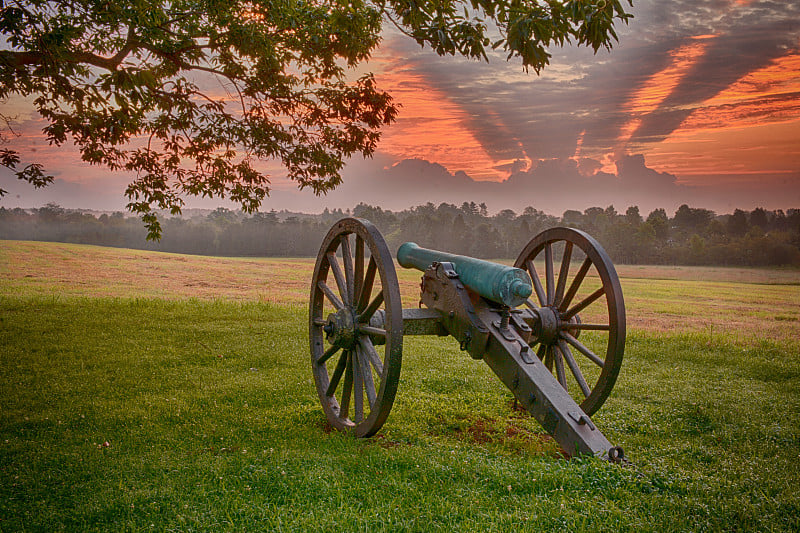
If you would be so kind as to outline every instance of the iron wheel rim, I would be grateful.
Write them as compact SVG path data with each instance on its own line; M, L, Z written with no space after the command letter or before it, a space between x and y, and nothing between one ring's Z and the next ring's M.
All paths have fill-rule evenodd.
M573 309L590 298L601 289L572 305L589 272L593 267L601 283L602 294L569 317L581 322L579 312L589 308L604 297L606 305L605 324L576 323L572 325L560 324L558 336L545 352L544 361L552 349L548 368L556 375L556 379L566 388L567 372L571 375L583 398L575 398L576 394L571 394L586 414L592 415L603 405L612 390L620 371L624 352L626 329L626 317L623 297L618 275L607 253L596 240L581 230L560 227L546 230L532 239L519 255L514 266L528 271L536 290L526 304L532 309L547 307L554 309L559 317L564 318ZM590 330L606 325L608 335L603 357L583 345L572 333ZM581 385L572 363L578 365L578 374L582 373L578 361L591 360L590 355L582 353L583 348L602 361L602 370L593 385L584 380L584 385L589 387L589 395ZM572 280L578 284L573 291L573 284L567 285L575 246L581 250L586 258ZM564 242L561 265L556 277L553 244ZM534 262L543 252L545 257L545 282L543 286ZM533 346L539 345L537 355L542 354L544 345L537 342ZM576 359L573 350L586 357ZM586 270L581 278L577 279L584 266ZM571 362L565 351L573 358Z
M309 310L309 335L312 369L319 398L328 421L334 428L362 438L376 434L387 419L395 398L401 368L403 335L402 308L396 272L389 249L377 228L365 219L346 218L335 223L323 240L316 262L311 287ZM337 307L330 296L330 292L356 317L352 345L337 348L325 339L325 328L329 319L322 314ZM370 326L370 319L381 313L383 318L383 329ZM381 329L384 333L385 345L372 343ZM375 280L380 282L380 289L376 290Z

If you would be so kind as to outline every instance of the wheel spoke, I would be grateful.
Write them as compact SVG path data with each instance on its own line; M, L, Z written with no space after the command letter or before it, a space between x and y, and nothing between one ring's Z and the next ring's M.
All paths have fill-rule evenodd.
M557 373L557 378L559 382L565 390L568 390L563 359L561 353L555 346L551 346L551 351L555 360L555 364Z
M554 271L552 247L552 243L548 242L545 245L545 263L546 289L547 305L550 306L554 304Z
M564 322L560 324L559 329L568 331L579 330L589 330L610 331L611 327L607 324L600 324L578 323L574 323Z
M349 357L348 355L348 351L344 350L340 356L333 374L332 374L326 393L327 397L333 396L347 365Z
M375 297L361 314L359 314L359 321L368 323L371 317L384 301L383 290L375 296Z
M566 310L579 289L592 263L590 258L586 257L570 286L565 296L559 305L558 309L562 312Z
M604 368L605 362L574 337L566 332L561 332L561 336L564 340L575 348L594 363L601 368Z
M316 326L323 326L327 324L327 320L321 317L315 317L313 320L313 324Z
M371 368L366 357L359 346L356 346L356 351L359 361L359 366L368 402L370 409L374 406L376 398L376 391Z
M356 423L360 423L363 419L363 390L361 365L359 359L357 351L353 349L351 356L353 368L353 382L354 406L355 414L353 421Z
M543 344L540 344L537 350L537 355L538 359L543 361L547 351L547 346Z
M342 299L345 302L349 301L346 282L344 275L334 252L328 252L327 256L330 267L333 274Z
M544 362L547 369L552 373L553 371L553 351L551 346L547 346L545 351Z
M354 301L354 296L355 274L349 233L341 236L342 254L344 266L345 281L347 290L347 294L346 298L348 305L353 305Z
M317 365L322 365L326 363L328 359L336 353L341 348L337 346L333 345L329 347L317 361Z
M349 416L349 408L352 390L353 388L353 374L354 376L353 367L352 352L348 350L342 353L347 354L347 367L345 373L344 388L340 405L340 410L339 417L345 419Z
M528 270L533 283L536 294L539 301L539 307L543 307L546 306L546 297L539 277L534 264L533 260L527 260L527 266Z
M588 385L583 375L568 346L563 340L559 340L558 343L559 350L565 359L585 398L591 394L591 390Z
M358 302L356 308L356 312L361 312L366 307L372 292L377 266L374 257L371 256L365 275L363 285L360 293L358 297Z
M330 288L323 280L318 281L318 286L333 305L337 310L343 309L344 305Z
M571 308L564 314L561 317L561 319L567 321L577 314L590 305L595 301L605 294L605 290L602 286L590 295L580 302Z
M573 243L566 240L558 280L556 288L554 301L553 304L558 305L563 297L570 266L573 247Z
M361 323L358 327L359 332L370 335L380 336L386 338L386 330L384 329L374 327L362 324Z
M383 375L383 365L381 360L371 341L368 337L359 337L359 343L364 351L367 355L370 361L379 375Z
M355 256L355 278L353 290L353 305L357 305L357 300L360 296L362 287L364 282L364 240L360 235L356 235Z

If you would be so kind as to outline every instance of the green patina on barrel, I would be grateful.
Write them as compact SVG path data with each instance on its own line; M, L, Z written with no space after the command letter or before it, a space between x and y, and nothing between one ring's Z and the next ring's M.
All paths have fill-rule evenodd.
M397 257L399 264L406 268L415 268L423 272L434 262L449 262L453 264L462 283L471 290L492 301L512 307L516 307L522 304L532 294L532 285L530 277L524 270L487 261L423 248L412 242L406 242L398 248Z

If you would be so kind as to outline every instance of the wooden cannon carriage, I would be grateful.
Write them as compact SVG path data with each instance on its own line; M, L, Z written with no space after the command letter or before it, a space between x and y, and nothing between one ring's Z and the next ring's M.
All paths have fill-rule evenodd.
M472 358L484 360L513 394L520 405L533 415L568 454L591 454L616 462L623 459L623 449L610 443L589 418L606 401L621 368L625 339L625 311L619 280L610 259L600 245L583 231L559 227L544 231L527 244L512 267L467 257L428 250L407 242L397 251L400 266L422 270L420 308L403 309L393 259L380 232L368 221L348 217L335 223L324 239L314 268L309 309L309 332L313 374L318 394L328 421L335 428L362 437L374 435L388 418L399 385L404 335L451 335ZM561 255L557 273L555 257Z

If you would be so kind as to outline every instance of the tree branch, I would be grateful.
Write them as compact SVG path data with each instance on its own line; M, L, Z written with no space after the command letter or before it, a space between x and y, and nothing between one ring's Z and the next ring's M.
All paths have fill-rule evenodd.
M75 64L88 64L114 72L129 54L138 49L147 50L156 55L169 60L184 70L191 70L195 69L230 77L219 71L186 62L176 58L182 54L191 50L199 50L212 47L208 45L194 44L169 53L136 39L135 32L132 26L129 25L125 43L121 49L112 57L105 57L81 51L74 51L64 52L58 56L57 60ZM34 65L38 66L46 64L48 58L56 59L45 51L36 52L32 51L21 52L5 50L0 50L0 64L12 67L18 70L24 67Z
M115 70L119 66L126 56L138 47L139 42L135 40L135 35L133 27L129 25L126 41L122 48L110 59L111 63L115 65L113 69L109 70Z

